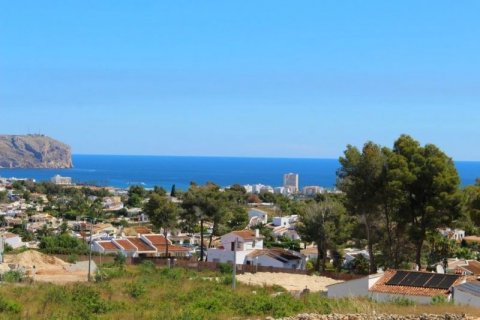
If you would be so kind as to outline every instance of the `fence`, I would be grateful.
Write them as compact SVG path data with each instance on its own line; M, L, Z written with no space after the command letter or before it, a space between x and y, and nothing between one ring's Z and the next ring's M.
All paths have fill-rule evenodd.
M283 273L306 275L311 275L314 271L305 270L269 267L265 266L243 265L237 265L237 274L262 272ZM182 259L178 258L171 261L171 266L174 266L192 269L199 271L205 270L220 271L219 263L215 262L202 262L187 258ZM321 272L320 275L337 280L341 280L345 281L364 277L363 275L329 272ZM143 257L139 258L131 258L130 263L133 264L139 264L145 261L150 261L158 266L167 266L168 262L166 258L162 257Z
M90 256L86 255L75 255L57 254L52 255L64 261L68 261L74 257L76 262L77 261L88 261ZM94 261L97 265L103 263L109 263L114 261L114 257L112 256L98 255L92 255L92 261Z

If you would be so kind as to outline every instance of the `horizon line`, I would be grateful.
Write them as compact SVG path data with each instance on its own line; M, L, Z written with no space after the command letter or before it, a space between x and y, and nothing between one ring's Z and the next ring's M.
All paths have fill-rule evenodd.
M137 157L166 157L199 158L236 158L259 159L290 159L313 160L339 160L339 157L335 158L331 157L319 157L311 156L306 157L284 156L253 156L249 155L245 156L227 155L176 155L168 154L164 155L158 154L111 154L79 153L72 153L72 156L114 156ZM455 162L480 162L480 160L474 160L454 159L453 157L449 157Z

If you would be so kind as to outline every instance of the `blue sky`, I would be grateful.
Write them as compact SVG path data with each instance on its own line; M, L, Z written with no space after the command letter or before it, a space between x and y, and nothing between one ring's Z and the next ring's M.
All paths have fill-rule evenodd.
M337 158L348 144L360 145L368 139L388 146L402 133L410 134L423 143L435 143L457 160L480 160L480 40L479 1L244 1L140 1L98 0L18 1L0 0L0 133L45 133L72 145L75 154L127 154L322 157Z

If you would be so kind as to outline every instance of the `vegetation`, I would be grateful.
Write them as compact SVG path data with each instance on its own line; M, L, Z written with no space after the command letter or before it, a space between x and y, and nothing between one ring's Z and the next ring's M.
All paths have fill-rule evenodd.
M409 314L413 312L440 313L445 312L440 300L435 300L436 305L426 306L416 306L413 311L409 301L396 301L389 303L377 303L364 299L351 299L331 300L319 294L312 293L297 299L280 287L254 287L239 283L236 290L231 290L231 282L223 281L221 274L209 272L196 272L178 268L172 269L157 269L148 263L137 266L130 266L122 272L118 273L109 280L94 283L59 285L34 283L30 285L0 286L0 318L5 319L164 319L206 319L219 320L236 318L243 319L264 318L268 316L283 317L305 312L326 313L390 313ZM450 304L447 309L451 312L467 312L472 315L479 312L464 307L460 309Z
M448 225L460 217L460 206L459 177L452 160L434 145L429 144L422 146L409 136L403 135L394 143L393 149L383 148L371 142L367 142L361 151L352 146L347 146L344 156L340 158L341 167L338 173L339 180L338 187L345 192L345 201L348 211L358 219L358 223L364 225L370 260L370 272L375 272L377 267L377 250L381 251L381 259L386 267L398 268L403 262L414 261L421 269L425 251L423 249L429 233L436 232L437 228Z

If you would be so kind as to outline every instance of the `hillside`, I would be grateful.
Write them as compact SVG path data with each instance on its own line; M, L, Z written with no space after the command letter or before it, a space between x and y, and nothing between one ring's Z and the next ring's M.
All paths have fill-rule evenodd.
M71 152L71 148L67 145L44 135L0 135L0 168L72 168Z

